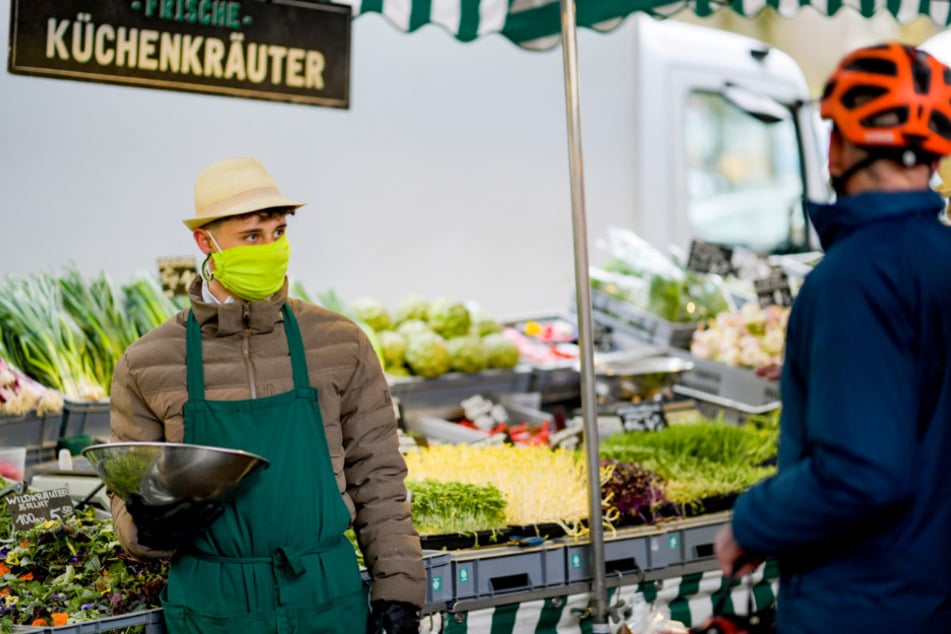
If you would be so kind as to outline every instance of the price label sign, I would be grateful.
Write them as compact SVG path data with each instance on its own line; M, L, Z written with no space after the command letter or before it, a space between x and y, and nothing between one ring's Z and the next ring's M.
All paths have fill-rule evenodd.
M754 286L760 306L765 307L771 305L777 305L783 307L788 307L792 305L793 299L792 293L788 277L779 267L774 267L771 271L769 276L754 281Z
M62 520L70 516L75 511L67 488L56 489L7 497L6 501L12 515L13 531L27 530L47 520Z
M715 274L723 276L728 275L734 271L733 260L733 249L720 245L698 240L692 240L690 247L687 264L687 269L694 272Z
M168 258L158 258L159 275L164 293L170 297L188 294L188 287L198 274L196 260L192 257L172 257Z
M616 413L621 420L621 424L625 431L656 431L667 427L668 425L662 403L658 401L648 401L640 403L626 405L618 409Z

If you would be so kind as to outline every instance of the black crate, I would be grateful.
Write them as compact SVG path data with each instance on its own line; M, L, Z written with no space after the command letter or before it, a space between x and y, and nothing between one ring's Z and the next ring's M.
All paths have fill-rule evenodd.
M85 434L97 438L107 439L111 438L110 415L110 401L106 399L98 401L77 401L66 399L64 403L64 411L60 438Z

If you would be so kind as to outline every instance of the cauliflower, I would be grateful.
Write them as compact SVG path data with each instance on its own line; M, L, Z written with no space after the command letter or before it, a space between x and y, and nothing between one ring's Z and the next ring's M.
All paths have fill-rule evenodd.
M445 340L437 334L432 332L422 332L408 338L405 354L406 363L414 374L429 378L435 378L449 371L452 365L452 358Z

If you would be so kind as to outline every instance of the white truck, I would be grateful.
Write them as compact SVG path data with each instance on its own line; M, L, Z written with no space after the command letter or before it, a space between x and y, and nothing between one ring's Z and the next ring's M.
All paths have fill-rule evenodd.
M803 208L804 199L828 200L824 132L802 71L788 54L742 35L668 20L660 22L641 15L631 18L637 20L635 75L638 103L635 140L638 161L632 174L634 185L633 229L653 244L686 246L692 237L723 244L744 246L760 253L800 252L816 248Z

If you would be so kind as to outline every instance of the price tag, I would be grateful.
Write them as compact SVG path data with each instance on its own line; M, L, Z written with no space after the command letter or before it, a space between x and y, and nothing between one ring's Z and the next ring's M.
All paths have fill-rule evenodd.
M188 294L188 287L198 274L196 260L192 257L172 257L158 259L159 276L162 284L163 291L170 297Z
M70 516L75 511L67 488L56 489L7 497L6 501L12 515L13 531L26 530L47 520L62 520Z
M783 307L788 307L792 305L793 299L788 277L779 267L773 267L768 277L762 278L754 281L754 287L758 298L759 304L763 307L770 305L777 305Z
M615 414L620 417L622 425L625 431L656 431L667 427L668 423L663 408L662 401L646 401L645 402L632 404L619 407Z
M723 246L699 240L692 240L690 247L687 264L687 269L695 272L716 274L725 276L733 272L734 268L732 263L733 249Z

